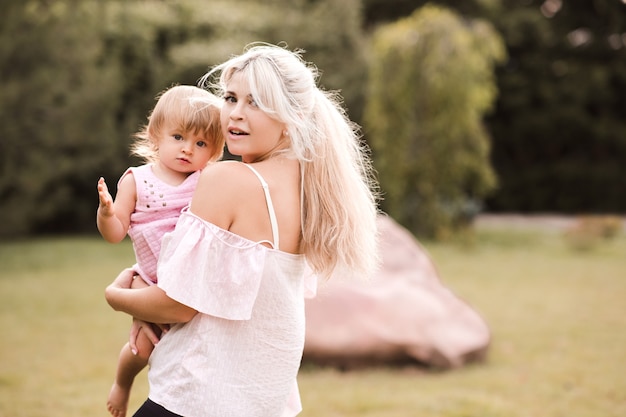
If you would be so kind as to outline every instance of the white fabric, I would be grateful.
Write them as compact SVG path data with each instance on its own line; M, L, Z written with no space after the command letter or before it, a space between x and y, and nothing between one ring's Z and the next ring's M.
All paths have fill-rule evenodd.
M172 412L189 417L275 417L298 414L301 409L298 393L294 390L304 344L304 301L306 264L303 256L278 251L248 240L202 220L189 211L184 211L175 230L164 238L158 271L159 285L170 297L201 312L188 323L173 326L155 348L150 358L150 399Z
M280 249L279 243L279 239L278 226L276 217L268 185L264 179L257 170L250 165L244 164L246 166L255 174L261 183L263 189L270 218L271 225L272 229L273 238L272 247L276 249Z
M161 287L174 299L203 313L230 320L250 320L265 265L266 251L264 246L247 240L204 221L188 211L184 211L176 227L176 234L166 234L163 239L157 276L167 281Z

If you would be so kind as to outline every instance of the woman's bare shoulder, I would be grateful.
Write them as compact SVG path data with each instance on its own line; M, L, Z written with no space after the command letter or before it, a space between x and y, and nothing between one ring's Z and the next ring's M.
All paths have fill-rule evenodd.
M236 161L221 161L212 164L203 169L198 185L200 187L206 187L217 192L223 193L228 193L230 189L236 191L251 185L254 181L250 171L243 163Z
M225 179L245 168L241 162L232 160L226 160L212 163L208 165L202 170L201 177L215 178L220 177L226 177Z
M246 197L254 185L248 169L242 163L235 161L221 161L210 165L203 169L191 204L191 210L197 215L225 229L229 228L242 204L247 204Z

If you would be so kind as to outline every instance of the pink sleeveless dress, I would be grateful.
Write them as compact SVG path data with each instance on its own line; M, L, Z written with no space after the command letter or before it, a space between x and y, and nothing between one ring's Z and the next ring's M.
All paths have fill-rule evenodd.
M161 247L161 242L165 233L173 231L183 208L189 205L200 175L199 170L186 178L184 182L177 186L169 185L155 176L152 169L152 163L136 167L131 167L123 174L119 181L131 172L135 180L137 200L135 210L131 215L128 234L132 241L136 259L133 269L145 281L151 285L157 282L157 263Z

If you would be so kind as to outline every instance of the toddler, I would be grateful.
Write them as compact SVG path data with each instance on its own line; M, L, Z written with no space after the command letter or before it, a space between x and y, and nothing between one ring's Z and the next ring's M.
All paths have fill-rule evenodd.
M136 136L131 152L145 160L146 164L127 169L118 182L115 201L112 197L103 178L98 181L99 206L97 213L97 227L104 239L112 243L119 243L128 234L132 241L136 259L133 269L138 277L133 283L133 289L156 284L157 280L156 268L163 235L173 230L182 209L189 204L201 171L208 163L218 161L223 156L224 140L220 125L220 110L222 101L206 90L194 86L176 85L160 94L156 104L148 118L148 123ZM137 341L137 350L132 351L128 343L121 349L115 381L108 397L107 408L114 417L125 417L131 388L135 377L146 365L153 348L153 343L144 332L140 331ZM154 333L160 335L161 328L152 324Z

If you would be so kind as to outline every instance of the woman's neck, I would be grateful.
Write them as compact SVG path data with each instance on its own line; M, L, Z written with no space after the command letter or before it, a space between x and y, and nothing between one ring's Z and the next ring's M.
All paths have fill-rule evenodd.
M280 148L274 149L262 155L248 156L242 155L242 162L251 164L252 163L256 163L265 161L270 159L281 158L286 158L289 152L288 148Z

